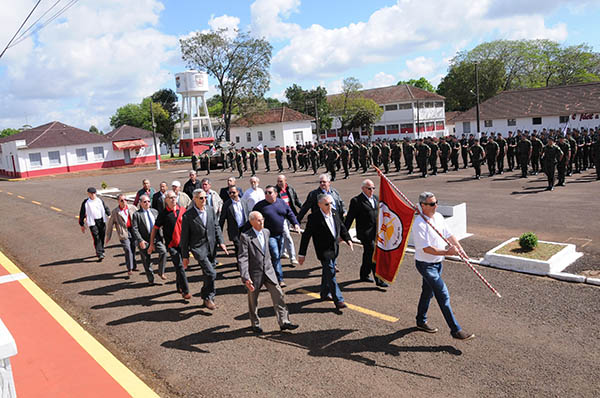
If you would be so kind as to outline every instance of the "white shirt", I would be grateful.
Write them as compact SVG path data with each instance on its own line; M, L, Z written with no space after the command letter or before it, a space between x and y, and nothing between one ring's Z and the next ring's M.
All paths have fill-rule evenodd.
M254 228L252 228L256 235L259 241L261 248L263 251L264 252L266 251L265 242L265 238L263 232L261 231L263 230L259 231Z
M375 203L374 198L372 195L371 197L367 196L363 191L363 194L368 200L372 208L375 208Z
M329 215L325 214L321 209L319 209L321 212L326 222L333 237L336 238L336 232L334 220L331 212L330 211Z
M242 200L246 202L247 204L247 208L248 208L250 212L258 202L265 199L265 195L263 189L259 187L255 189L251 188L245 191L243 195Z
M436 263L444 260L444 256L436 256L424 252L423 249L427 247L431 247L439 249L444 249L447 245L446 243L433 228L429 226L423 217L427 218L436 229L441 232L446 239L453 235L445 223L444 217L441 214L436 212L431 219L424 215L423 216L417 215L413 224L412 229L413 238L415 249L415 260L431 263Z
M207 215L206 210L201 210L194 206L198 213L200 218L203 225L204 226L206 227L206 221L207 221L206 217Z
M238 227L240 227L244 224L245 220L245 216L243 212L243 208L241 200L233 201L232 199L232 204L234 211L236 223L237 223Z
M144 210L145 215L144 215L148 228L149 232L151 233L152 228L153 224L154 226L155 220L154 216L150 210L149 208L148 210Z
M104 206L102 200L97 197L93 200L88 198L85 205L86 215L86 222L88 227L95 226L95 219L101 219L105 222L107 221Z

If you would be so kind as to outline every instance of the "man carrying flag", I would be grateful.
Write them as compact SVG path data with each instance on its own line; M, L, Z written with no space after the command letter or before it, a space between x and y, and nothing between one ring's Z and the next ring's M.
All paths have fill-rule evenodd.
M451 332L452 337L461 340L471 339L476 335L463 331L455 318L450 305L449 291L441 276L442 270L442 262L445 255L457 255L461 253L466 256L463 249L457 239L448 228L442 215L436 212L438 202L434 194L430 192L423 192L419 197L419 204L422 212L417 216L413 226L413 237L415 248L415 257L416 267L423 279L422 290L418 305L416 320L418 329L430 333L435 333L439 329L428 325L427 320L427 313L431 299L434 295ZM448 247L443 238L447 239L452 244Z

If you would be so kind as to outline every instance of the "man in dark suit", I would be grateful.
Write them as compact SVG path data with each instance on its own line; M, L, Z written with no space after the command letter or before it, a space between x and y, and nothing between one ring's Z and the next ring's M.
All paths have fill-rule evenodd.
M192 199L193 193L193 191L202 187L201 182L197 179L197 175L196 171L190 169L189 174L189 179L184 185L183 192L187 194L188 195L190 199Z
M151 257L148 253L148 249L152 231L158 214L157 210L150 207L150 198L146 195L140 196L140 209L132 215L132 234L138 247L148 281L151 285L154 284L154 275L151 263ZM159 255L158 268L158 272L161 279L166 280L165 269L167 254L166 248L163 242L162 233L157 233L155 237L154 245Z
M319 187L309 193L297 216L298 221L300 222L309 209L313 213L319 210L317 197L321 194L327 194L331 195L334 201L333 204L333 208L337 213L343 222L344 216L344 203L338 191L331 187L331 180L329 174L321 174L319 177Z
M327 194L322 194L317 198L319 210L313 212L308 216L308 220L304 231L302 235L299 252L299 262L301 266L304 262L308 244L312 237L317 257L321 261L322 267L322 276L320 294L321 300L327 300L331 297L335 303L337 309L347 308L336 280L335 262L339 252L339 241L340 237L344 241L353 249L351 238L346 228L339 217L338 212L332 208L334 202L332 196Z
M377 233L377 223L379 207L379 198L374 194L375 188L373 181L369 179L365 179L362 183L362 193L356 196L351 199L348 212L345 221L346 228L350 229L355 219L356 221L355 230L356 228L357 236L363 246L363 253L362 264L360 270L360 280L366 282L374 282L370 277L372 272L377 286L384 287L388 287L388 285L375 276L375 264L372 259L375 246L375 241Z
M191 252L202 268L204 276L204 281L201 293L205 307L213 311L216 307L214 300L216 291L215 284L216 275L215 266L216 246L219 245L227 255L228 254L218 222L214 210L206 204L207 198L206 192L201 188L193 191L193 198L194 204L183 216L181 224L181 238L180 245L183 262L183 267L187 269L189 262L189 253Z
M229 198L229 188L235 185L237 188L240 199L243 195L243 191L241 187L237 187L236 185L236 178L232 176L227 179L227 186L220 189L219 194L219 195L223 202L224 204Z
M161 181L159 191L154 194L152 198L151 208L155 209L160 213L165 207L165 198L168 187L168 185L166 181Z
M236 259L239 254L239 248L240 242L239 238L240 234L240 230L248 220L248 215L249 211L245 202L241 200L238 189L235 185L229 187L229 199L224 204L219 220L219 225L222 230L226 220L227 222L228 239L234 244Z
M240 250L238 258L240 272L242 280L246 287L248 292L249 313L253 331L259 334L263 332L258 315L258 296L262 286L265 285L271 296L275 313L281 330L294 330L299 326L290 322L287 308L284 301L284 295L279 283L272 264L268 242L270 234L269 230L264 228L264 219L261 213L257 211L252 211L249 216L249 220L252 227L240 235Z

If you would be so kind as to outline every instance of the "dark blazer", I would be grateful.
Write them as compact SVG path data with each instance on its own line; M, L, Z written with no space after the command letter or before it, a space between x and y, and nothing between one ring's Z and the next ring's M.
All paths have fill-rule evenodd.
M377 228L377 221L379 209L379 201L377 196L373 195L375 205L374 209L365 195L362 193L351 199L347 215L346 214L345 225L349 230L354 220L356 220L356 226L357 238L361 241L374 241L376 236Z
M183 258L189 258L189 252L191 251L195 257L201 258L205 257L214 258L216 251L216 246L225 242L214 211L212 207L206 205L206 226L202 225L199 214L194 206L186 211L182 217L182 221L180 246ZM200 237L206 235L206 240Z
M79 225L82 226L84 225L84 221L86 217L86 212L85 205L86 201L90 198L85 198L87 199L84 199L80 207L79 218ZM100 198L103 204L106 216L110 216L110 210L103 200Z
M157 210L160 213L165 207L164 199L161 192L159 191L153 195L151 205L152 208Z
M302 207L302 202L299 201L298 196L294 188L288 185L287 186L287 191L289 198L289 205L292 211L296 217L298 216L298 212ZM281 188L280 188L277 184L276 189L278 193L278 197L280 197Z
M277 277L271 261L270 252L268 246L268 242L270 234L269 230L265 228L262 230L265 239L266 251L262 249L258 239L253 229L248 230L240 235L240 251L238 257L238 263L242 280L244 282L250 278L256 290L260 289L266 277L272 284L278 284Z
M224 203L229 199L229 188L228 186L220 189L219 194L220 198L222 199ZM236 185L240 199L243 195L243 189L240 187Z
M200 182L200 179L196 179L196 181L194 184L189 178L188 181L184 184L183 188L183 192L187 194L191 200L192 198L193 200L193 192L194 190L202 188L202 186Z
M299 223L308 211L310 209L312 213L316 212L319 210L317 198L322 192L320 188L317 188L309 193L297 216ZM339 193L333 188L331 188L331 196L332 196L336 206L336 210L341 220L343 221L344 215L344 203Z
M337 211L332 209L334 222L336 231L336 238L332 234L320 209L311 213L308 217L306 226L302 235L298 254L305 257L309 241L312 237L313 242L316 253L319 260L331 260L337 258L339 251L339 238L347 242L350 241L351 238L345 226L340 219Z
M232 200L228 199L224 204L219 220L219 225L222 230L223 227L226 220L227 222L227 227L228 237L231 242L238 239L241 231L237 224L235 217L235 213L234 209L232 205ZM248 217L249 213L246 202L240 199L245 217L245 220L248 221Z
M140 209L133 214L131 218L132 220L132 233L137 245L142 241L150 243L151 229L148 224L148 220L143 209ZM155 241L162 241L162 229L159 230L155 237ZM153 215L155 221L158 216L158 210L151 208L149 210Z

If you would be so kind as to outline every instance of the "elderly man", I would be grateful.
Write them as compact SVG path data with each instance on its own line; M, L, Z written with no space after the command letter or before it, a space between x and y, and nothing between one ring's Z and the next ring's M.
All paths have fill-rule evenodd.
M428 333L436 333L438 329L429 325L427 321L427 313L431 298L435 297L453 337L460 340L467 340L473 338L474 334L463 331L455 318L451 308L449 292L441 276L442 272L442 262L445 255L456 255L460 252L464 254L464 250L456 238L448 228L442 215L436 212L438 202L434 194L430 192L423 192L419 197L419 204L423 214L416 217L412 227L415 250L415 256L416 268L422 276L422 289L418 305L416 320L417 328ZM436 228L452 245L447 246L443 238L428 225L428 222Z
M176 276L176 286L177 290L185 300L189 300L191 296L189 292L189 286L181 258L180 242L182 221L183 216L187 209L177 204L177 195L174 191L170 190L166 192L165 203L165 208L159 214L155 221L154 227L150 239L150 246L148 249L148 256L155 250L154 243L159 232L162 227L163 236L175 270Z
M205 307L211 310L217 309L214 300L216 292L215 283L216 277L215 266L216 248L218 244L226 254L228 254L218 222L213 208L207 205L207 194L203 188L193 191L194 204L183 216L181 224L181 238L180 245L183 261L184 270L188 267L190 250L201 267L204 275L204 282L201 291L201 297L203 298Z
M149 180L147 179L142 180L143 186L136 194L136 196L133 203L134 206L138 206L140 199L141 195L146 195L151 198L154 194L155 192L153 188L151 188L151 185Z
M327 194L320 194L317 199L319 210L313 212L309 215L305 229L302 235L299 252L299 263L303 265L309 241L312 238L317 258L321 261L322 269L322 275L320 293L321 300L333 299L338 310L347 307L336 280L335 262L339 252L339 239L343 240L353 251L353 246L350 235L340 218L337 211L333 209L333 205L334 201L332 196Z
M177 180L173 181L171 185L172 189L176 196L176 201L179 206L185 208L189 207L192 202L190 198L191 197L186 194L181 192L181 185L180 181Z
M229 188L233 186L237 187L238 194L241 199L243 195L243 191L241 188L236 186L236 177L229 177L227 180L227 186L220 189L219 195L223 202L224 204L229 198Z
M146 195L140 196L140 209L132 215L132 233L138 247L148 281L152 286L154 283L154 273L152 269L151 257L148 253L150 239L155 222L158 215L158 211L150 207L150 198ZM158 268L158 272L161 279L166 280L165 270L167 255L166 247L164 246L162 234L157 234L153 243L159 254Z
M189 178L187 182L184 184L183 191L185 193L189 196L190 199L192 199L194 190L201 188L201 184L199 180L197 178L197 174L195 170L190 170L188 174Z
M98 261L101 262L104 258L104 243L106 228L106 222L110 214L110 210L102 200L96 194L97 192L95 187L89 187L87 190L87 194L88 198L83 201L80 208L79 219L79 223L82 233L85 233L85 223L89 227Z
M211 180L208 178L203 178L200 183L201 187L205 192L207 196L207 205L212 207L218 219L220 216L222 210L223 202L221 198L217 193L217 192L211 189Z
M347 216L345 222L346 229L350 229L355 219L356 225L357 238L362 242L363 250L362 264L360 270L360 281L373 283L373 281L370 277L372 272L377 286L382 287L387 287L389 285L375 276L375 268L376 264L373 261L373 254L375 246L375 241L377 233L377 223L379 208L379 198L374 194L375 188L373 181L369 179L365 179L362 183L361 189L362 193L351 199Z
M263 216L265 220L265 227L270 231L269 244L271 259L281 287L286 287L283 277L283 272L281 264L281 254L283 246L283 241L284 225L286 220L293 225L296 231L300 230L299 224L295 216L288 205L282 199L278 198L276 188L271 185L265 187L265 199L257 203L253 209L255 211L259 211Z
M249 212L245 202L240 199L238 187L234 186L229 186L229 194L230 198L224 203L221 215L219 218L219 225L222 230L226 220L227 222L227 226L228 238L234 245L235 254L237 259L239 252L239 236L242 228L248 220L248 214Z
M262 188L259 187L260 178L256 177L250 177L250 183L251 187L245 191L241 199L246 202L247 206L250 210L260 201L265 199L265 194Z
M322 194L327 194L332 196L333 200L333 208L343 222L344 216L344 203L338 191L331 187L331 180L329 174L321 174L319 177L319 187L309 193L297 216L298 220L301 221L310 208L313 213L319 210L317 197Z
M277 320L281 330L294 330L299 326L290 322L287 307L284 301L284 295L278 282L272 263L268 246L270 231L264 228L264 218L260 212L254 211L249 214L249 220L252 228L240 235L240 252L238 258L239 267L242 280L248 292L249 313L253 331L259 335L263 332L258 315L258 296L263 284L270 293Z
M127 204L127 202L124 194L120 194L117 196L118 206L114 209L113 209L107 224L107 230L106 245L110 241L112 234L113 226L115 226L125 257L128 278L137 268L135 258L136 245L132 232L132 216L138 210L135 206Z
M297 216L298 212L296 207L301 208L302 204L299 200L296 192L294 188L288 185L286 175L279 175L277 178L277 183L276 188L279 198L289 205L293 213ZM295 267L298 263L296 257L295 246L290 234L289 224L286 219L284 223L283 240L283 252L282 257L286 258L290 257L290 266Z
M165 198L168 186L167 182L166 181L162 181L159 186L159 191L152 196L152 201L151 206L152 208L157 210L159 213L164 209L165 205Z

